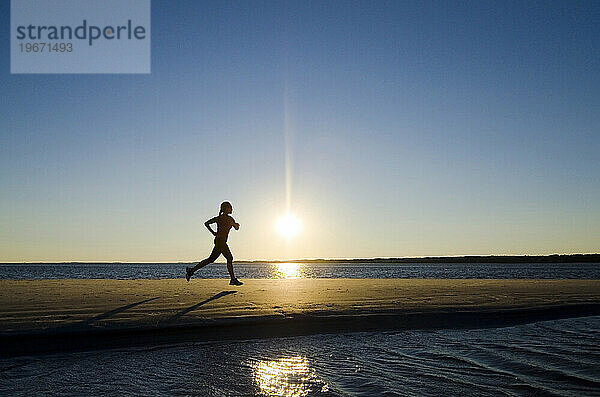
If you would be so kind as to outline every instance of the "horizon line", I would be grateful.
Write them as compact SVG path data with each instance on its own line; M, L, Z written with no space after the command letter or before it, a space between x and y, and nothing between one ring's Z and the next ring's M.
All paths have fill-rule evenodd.
M289 259L280 259L262 260L258 259L248 260L237 260L236 263L275 263L298 262L321 262L366 261L402 261L404 262L412 260L422 261L424 260L471 259L493 259L500 258L511 259L526 258L530 259L569 258L592 257L597 256L600 261L600 253L554 253L552 254L535 255L527 254L487 254L465 255L425 256L387 257L355 258L311 258ZM6 261L0 262L0 264L67 264L71 263L92 264L98 263L147 264L157 263L172 264L178 264L193 263L197 262L196 260L176 261L167 262L145 261L124 261L112 260L108 261L90 260L81 261L73 260L65 260L61 261ZM222 262L213 262L217 264Z

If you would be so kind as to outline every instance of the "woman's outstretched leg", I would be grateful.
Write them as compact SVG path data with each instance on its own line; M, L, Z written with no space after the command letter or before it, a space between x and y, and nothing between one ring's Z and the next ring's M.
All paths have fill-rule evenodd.
M191 268L190 267L186 267L186 280L188 281L195 272L196 271L201 268L215 261L221 253L219 248L215 245L209 257L199 262L198 264Z

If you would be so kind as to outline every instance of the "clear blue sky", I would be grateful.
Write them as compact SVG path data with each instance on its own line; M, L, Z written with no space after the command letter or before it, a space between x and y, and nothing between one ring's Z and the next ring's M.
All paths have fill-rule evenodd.
M152 73L148 75L10 75L9 49L9 1L1 2L0 59L0 261L114 260L131 261L187 261L206 257L212 242L202 223L216 214L220 201L230 199L242 228L229 239L236 259L262 259L540 253L600 252L600 2L526 2L246 2L152 1ZM295 239L285 240L272 228L276 218L286 211L285 131L290 137L291 171L291 210L302 220L302 231Z

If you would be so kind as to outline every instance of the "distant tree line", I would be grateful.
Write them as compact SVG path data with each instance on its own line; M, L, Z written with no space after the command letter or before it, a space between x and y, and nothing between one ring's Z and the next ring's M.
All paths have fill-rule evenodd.
M308 263L348 263L357 262L380 263L600 263L600 254L551 254L553 255L537 256L524 255L514 256L493 255L485 256L468 256L446 257L421 257L413 258L409 257L387 258L338 259L311 259L299 260L277 261L266 261L270 263L299 262ZM266 262L264 261L250 261L253 262Z

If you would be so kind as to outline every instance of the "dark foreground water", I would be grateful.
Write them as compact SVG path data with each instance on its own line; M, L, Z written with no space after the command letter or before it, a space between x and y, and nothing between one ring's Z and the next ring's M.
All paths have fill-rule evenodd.
M521 263L517 264L437 263L367 263L356 263L238 263L234 264L236 275L241 278L488 278L587 279L600 279L600 263ZM162 263L101 263L95 264L77 263L57 264L0 264L0 279L26 279L95 278L122 279L153 278L173 278L184 277L186 264ZM199 271L195 276L202 278L229 278L225 264L211 264Z
M543 322L507 328L467 330L408 331L389 333L361 333L214 343L203 343L135 349L115 350L0 360L0 395L107 395L172 395L176 396L271 395L304 396L321 395L390 396L587 396L600 395L600 317L583 318Z

